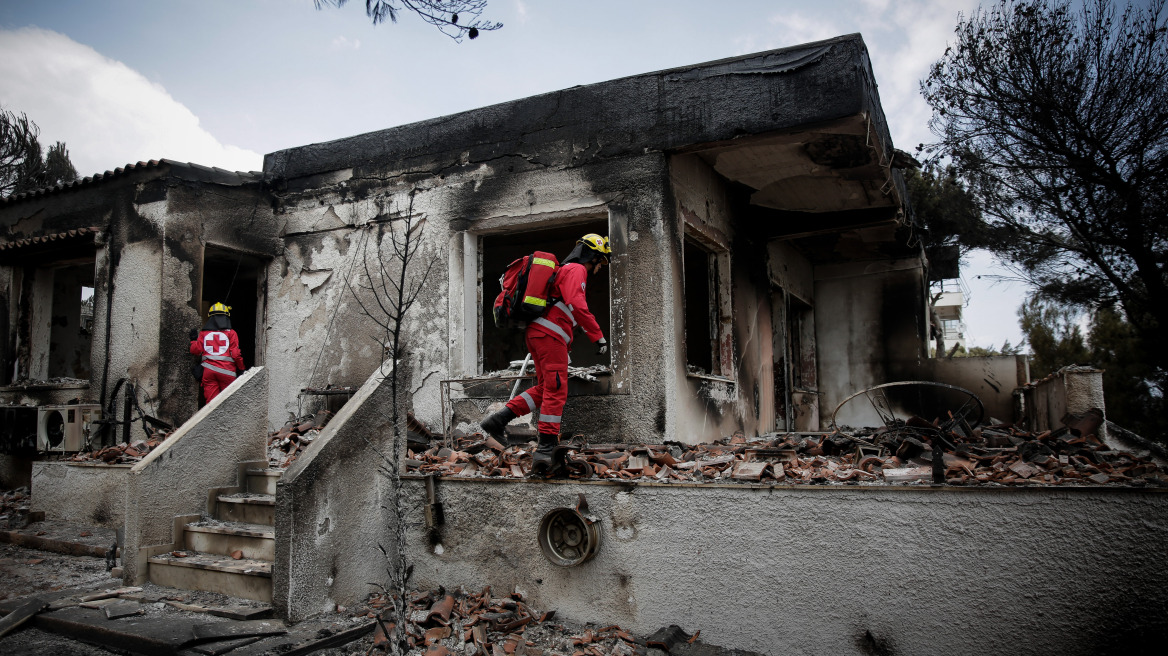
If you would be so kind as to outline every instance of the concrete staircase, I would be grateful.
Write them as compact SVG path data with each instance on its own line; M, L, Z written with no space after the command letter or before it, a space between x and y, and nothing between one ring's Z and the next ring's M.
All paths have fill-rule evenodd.
M210 489L207 500L207 519L198 515L176 517L174 530L175 542L170 548L148 557L148 577L151 582L162 586L222 593L230 596L270 602L272 595L271 572L274 555L274 515L276 484L284 470L268 469L266 461L240 463L239 474L240 486ZM242 558L236 559L230 554L242 551Z

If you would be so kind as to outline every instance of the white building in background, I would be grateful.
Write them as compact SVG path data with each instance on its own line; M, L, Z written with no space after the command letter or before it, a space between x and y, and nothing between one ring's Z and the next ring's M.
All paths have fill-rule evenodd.
M934 282L932 286L933 309L940 324L939 346L937 356L940 357L957 346L966 349L965 326L963 319L963 311L968 302L969 296L968 288L960 278L954 278Z

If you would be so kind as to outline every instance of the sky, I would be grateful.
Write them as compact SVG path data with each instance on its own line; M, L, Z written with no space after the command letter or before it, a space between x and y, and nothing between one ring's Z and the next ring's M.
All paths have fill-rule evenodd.
M927 126L931 111L919 95L919 82L943 52L960 15L976 9L977 0L719 0L489 0L482 18L504 23L504 28L458 44L407 12L395 24L371 25L361 0L317 10L312 0L60 0L37 2L0 1L0 107L27 115L40 126L42 144L64 141L80 175L87 176L133 162L165 158L236 170L261 170L263 153L364 133L575 86L809 42L843 34L861 33L868 48L894 144L908 153L932 139ZM966 315L968 345L986 347L1021 341L1016 312L1026 293L1023 285L998 280L1004 270L986 253L976 253L963 261L963 277L971 295Z

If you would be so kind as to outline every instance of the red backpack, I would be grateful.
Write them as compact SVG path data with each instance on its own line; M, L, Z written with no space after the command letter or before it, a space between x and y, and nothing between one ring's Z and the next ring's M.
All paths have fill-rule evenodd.
M500 279L502 290L495 299L493 309L494 318L497 327L516 327L542 316L548 308L550 293L559 263L555 255L547 252L537 251L531 254L517 259L510 263Z

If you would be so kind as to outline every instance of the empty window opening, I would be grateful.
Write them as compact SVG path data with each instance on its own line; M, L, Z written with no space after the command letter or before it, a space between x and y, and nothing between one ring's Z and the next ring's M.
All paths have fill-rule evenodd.
M522 360L527 351L523 330L496 327L490 309L501 288L498 281L511 262L536 250L552 252L560 261L567 257L579 239L589 233L608 235L607 220L599 220L558 228L511 232L483 237L481 251L483 311L481 311L483 372L503 370L514 360ZM604 266L599 273L588 277L586 296L588 306L606 337L610 335L610 301L609 268ZM584 348L589 339L577 329L571 357L571 366L586 367L598 364L609 364L609 355L597 355L594 348Z
M241 253L209 247L205 251L204 256L200 313L202 320L198 328L205 322L212 304L219 302L231 307L230 317L233 330L237 333L245 366L249 368L263 363L257 361L258 343L257 324L263 291L265 263L261 258Z
M94 263L92 259L85 263L38 271L38 275L51 276L52 282L51 293L48 348L46 352L47 358L47 377L55 378L89 379L91 371L93 308Z
M716 367L718 305L715 293L716 261L712 253L687 237L684 244L685 328L685 338L688 369L690 373L707 374L718 374Z

